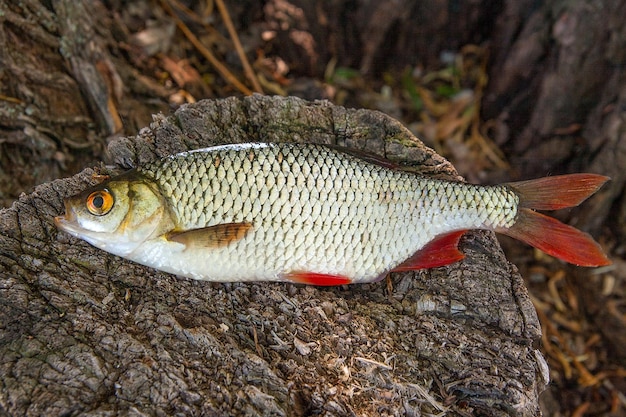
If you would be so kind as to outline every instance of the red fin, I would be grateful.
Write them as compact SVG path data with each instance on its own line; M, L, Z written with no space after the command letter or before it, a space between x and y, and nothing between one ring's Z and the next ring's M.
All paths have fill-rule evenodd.
M284 274L280 277L291 282L297 283L321 286L335 286L353 283L351 279L340 275L333 275L302 271L295 271Z
M518 194L520 198L520 207L525 207L540 210L555 210L563 208L576 206L596 192L610 178L595 174L571 174L565 175L548 177L525 181L509 183L507 185L514 189Z
M525 208L520 208L516 222L512 227L507 229L503 228L497 231L524 242L564 261L580 266L602 266L612 263L603 252L599 244L589 235L570 226L564 224L555 219Z
M392 272L399 272L438 267L450 264L460 260L464 258L464 254L458 250L458 244L461 237L467 230L462 230L440 235L430 242L401 264L393 269Z

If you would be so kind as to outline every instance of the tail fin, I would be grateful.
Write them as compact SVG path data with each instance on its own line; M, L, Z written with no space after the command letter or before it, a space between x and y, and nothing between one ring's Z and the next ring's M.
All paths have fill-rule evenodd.
M579 266L599 266L611 264L600 246L591 236L572 227L564 224L555 219L533 211L532 209L545 210L553 210L569 207L576 206L597 191L609 178L593 174L574 174L550 177L507 184L518 193L520 200L518 214L515 224L509 228L504 228L497 231L527 243L555 257Z
M593 174L571 174L569 175L564 175L541 178L532 180L509 183L507 185L515 190L520 197L520 207L531 208L537 210L556 210L564 208L576 206L595 193L605 182L609 180L609 177Z

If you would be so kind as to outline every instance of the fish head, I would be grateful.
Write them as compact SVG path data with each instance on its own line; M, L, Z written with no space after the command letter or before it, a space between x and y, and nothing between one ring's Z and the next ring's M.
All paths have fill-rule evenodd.
M147 240L157 237L173 228L171 217L163 198L154 185L146 181L122 178L111 180L64 200L65 214L54 219L57 228L83 240L98 248L117 255L126 257Z

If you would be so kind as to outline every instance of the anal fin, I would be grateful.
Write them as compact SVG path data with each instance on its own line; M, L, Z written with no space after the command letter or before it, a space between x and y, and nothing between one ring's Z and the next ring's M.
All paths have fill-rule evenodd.
M392 272L401 272L438 267L450 264L460 260L464 258L464 254L458 250L458 244L461 237L467 230L460 230L438 236L427 244L404 262L393 269Z
M294 271L280 275L282 279L296 283L320 286L336 286L349 284L353 281L349 278L344 276L303 271Z
M171 232L166 235L167 240L183 244L187 248L217 248L225 246L242 239L254 226L250 223L241 222L243 223L227 223L215 225L203 228L199 228L186 231L176 232Z

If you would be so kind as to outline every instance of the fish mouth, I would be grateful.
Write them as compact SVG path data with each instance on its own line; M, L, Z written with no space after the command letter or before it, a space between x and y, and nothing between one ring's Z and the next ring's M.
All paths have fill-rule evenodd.
M54 223L57 228L68 233L73 234L77 232L75 225L76 225L76 214L67 201L64 201L65 211L64 215L54 217Z

